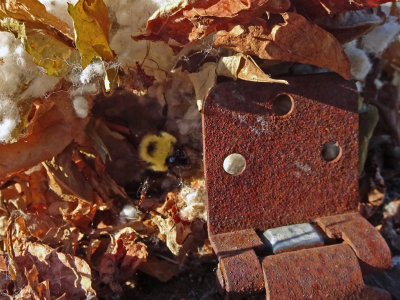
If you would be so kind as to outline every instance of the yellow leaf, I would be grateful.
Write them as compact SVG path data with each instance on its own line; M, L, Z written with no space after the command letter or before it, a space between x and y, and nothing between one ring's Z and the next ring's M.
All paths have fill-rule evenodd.
M37 0L0 0L0 18L9 17L21 21L27 22L38 23L44 26L48 26L55 30L60 32L70 39L73 40L73 31L68 24L62 21L53 15L48 13L45 6Z
M15 37L20 39L25 49L33 58L35 63L45 69L47 74L53 76L65 76L70 72L72 63L77 63L79 56L76 50L68 45L62 40L51 30L47 30L43 28L32 28L27 26L23 23L11 18L6 18L0 21L0 30L7 31L13 33Z
M110 22L107 8L102 0L80 0L76 5L68 4L68 11L73 20L75 29L75 43L81 55L82 67L84 68L95 58L100 58L107 62L115 59L115 55L109 46L108 33L110 26Z

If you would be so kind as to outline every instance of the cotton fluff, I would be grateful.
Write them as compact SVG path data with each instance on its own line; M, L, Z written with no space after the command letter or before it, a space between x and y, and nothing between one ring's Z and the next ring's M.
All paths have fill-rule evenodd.
M206 206L206 197L205 184L204 180L196 180L195 184L189 185L185 185L181 190L178 195L178 204L180 213L182 217L189 220L193 220L194 218L198 218L207 221Z
M0 32L0 125L0 142L10 142L12 139L12 133L20 123L20 116L18 108L23 102L30 98L43 96L48 90L52 89L59 79L45 75L42 69L35 64L32 58L24 49L20 41L11 34L7 32Z
M351 74L354 79L363 81L365 79L372 67L372 64L369 59L366 52L364 50L360 49L355 46L355 43L351 43L345 44L344 47L345 52L349 59L351 64Z
M103 76L104 72L104 67L102 62L100 61L92 61L80 74L80 82L83 84L87 84L91 82L95 77L98 77Z
M119 61L123 68L131 67L135 67L136 62L145 62L144 66L148 65L155 72L160 71L160 74L151 74L154 76L160 76L171 69L174 65L175 61L172 49L163 43L157 43L145 41L135 41L129 37L145 32L147 21L159 8L171 2L171 0L122 0L118 1L112 0L104 0L109 10L110 15L118 24L117 30L111 30L110 37L110 46L116 53Z
M141 212L135 206L131 204L126 204L121 211L120 214L121 222L122 220L124 224L125 223L129 221L136 220L139 218Z
M391 18L389 22L375 28L370 32L363 37L361 41L361 48L372 54L379 55L383 52L398 35L400 31L400 25L395 18Z
M13 131L20 122L19 112L13 100L8 98L0 98L0 142L3 143L11 141Z
M77 0L67 0L69 1L63 0L38 0L46 7L46 11L51 14L55 16L61 20L66 23L72 28L73 28L73 22L71 17L68 12L68 3L70 3L74 5L79 1Z
M1 84L0 89L0 95L5 95L23 100L29 97L36 97L43 96L48 90L52 89L59 80L59 78L47 76L41 68L34 64L32 57L25 51L20 41L14 37L11 33L5 32L0 32L0 80ZM20 93L24 93L22 98Z
M87 117L89 112L89 108L88 101L82 96L77 96L73 98L73 107L77 116L81 118L85 118Z

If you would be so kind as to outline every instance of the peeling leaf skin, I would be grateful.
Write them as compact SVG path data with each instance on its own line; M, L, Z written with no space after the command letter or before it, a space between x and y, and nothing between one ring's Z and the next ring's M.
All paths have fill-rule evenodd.
M83 70L94 58L101 58L107 62L115 60L116 56L109 46L108 34L110 26L110 21L107 8L102 0L80 0L76 5L68 4L68 11L73 19L75 31L75 42L77 48L81 54L82 66Z
M268 30L266 24L260 21L256 24L238 25L232 28L230 31L222 30L216 33L213 44L214 47L228 48L245 54L258 56L262 59L288 61L310 64L322 68L328 68L339 74L346 79L350 79L350 63L341 45L333 36L316 25L309 22L302 16L291 12L281 14L285 22L284 24L277 24Z

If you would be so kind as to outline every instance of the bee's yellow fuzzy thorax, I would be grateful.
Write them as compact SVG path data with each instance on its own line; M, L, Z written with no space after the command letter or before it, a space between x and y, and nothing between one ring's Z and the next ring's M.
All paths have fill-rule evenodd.
M166 159L173 154L174 146L176 142L176 138L170 134L166 132L162 132L158 135L154 134L149 134L145 135L140 143L139 148L139 154L140 158L149 163L149 168L154 171L161 172L165 172L168 168L166 164Z

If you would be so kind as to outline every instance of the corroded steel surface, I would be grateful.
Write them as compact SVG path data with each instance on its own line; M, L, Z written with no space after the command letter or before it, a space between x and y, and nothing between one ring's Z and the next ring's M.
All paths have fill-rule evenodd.
M235 232L225 233L210 236L210 241L219 259L219 265L217 275L220 287L224 290L229 293L230 297L235 296L241 296L263 292L264 288L264 283L261 264L254 250L261 251L266 248L254 230L248 229Z
M233 255L220 258L219 268L224 280L224 288L230 297L241 296L260 293L264 292L264 279L261 264L253 249L249 249Z
M318 216L331 215L357 210L358 189L357 176L358 148L358 116L357 112L358 98L354 85L333 74L321 74L286 78L290 85L271 83L227 82L216 85L204 102L203 121L204 161L208 198L208 218L209 230L211 234L234 231L249 228L263 230L284 225L313 221ZM246 158L246 168L240 175L234 176L227 174L223 168L224 157L232 153L240 153ZM294 102L294 108L288 116L280 117L273 112L274 97L283 93L290 95ZM326 162L322 157L321 153L324 143L337 141L342 149L342 155L338 161Z
M254 230L249 229L235 232L225 233L220 234L216 235L211 235L209 238L213 248L216 254L220 257L226 256L230 256L234 253L237 253L245 250L254 249L260 251L262 251L265 246Z
M361 299L360 294L364 287L361 271L358 262L357 258L352 250L348 245L342 244L303 250L265 257L262 264L264 274L266 294L266 300L293 299L299 300L306 299L329 299L333 300L344 299Z
M372 272L381 271L390 268L391 264L391 255L390 250L384 239L374 227L365 219L357 213L351 213L334 216L322 217L315 220L330 238L341 238L350 245L359 259L363 272Z

